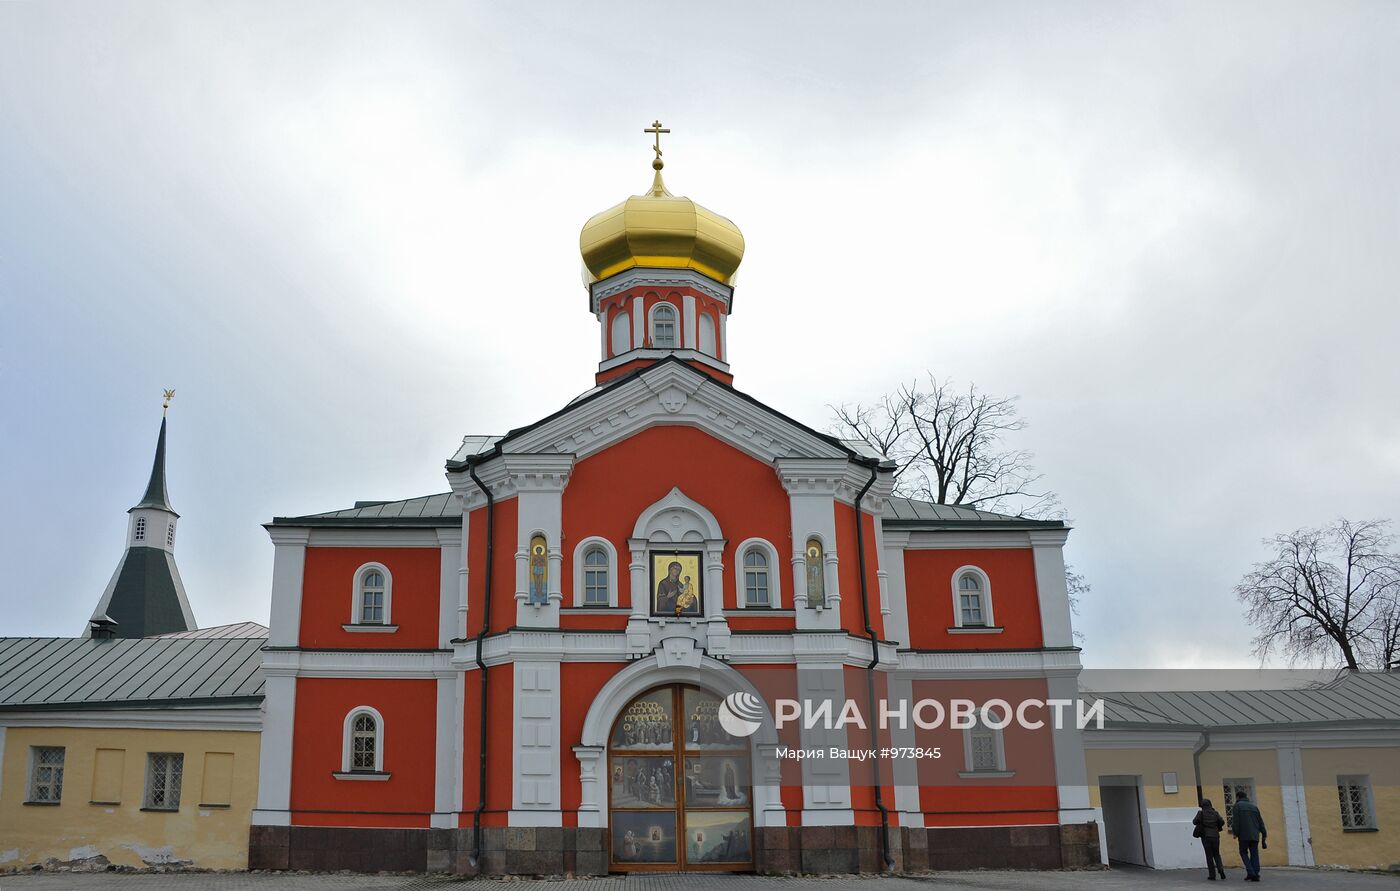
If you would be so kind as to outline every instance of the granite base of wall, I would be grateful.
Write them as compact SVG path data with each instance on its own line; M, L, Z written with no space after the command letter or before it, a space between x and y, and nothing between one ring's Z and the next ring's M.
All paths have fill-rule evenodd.
M471 829L382 829L254 826L250 834L250 869L426 872L465 875L607 875L609 866L607 830L600 828L544 827L482 828L480 857L473 863ZM1063 826L944 828L890 828L891 870L898 873L988 868L1037 870L1097 868L1100 864L1097 828L1093 823ZM876 873L884 870L878 826L837 826L833 827L757 827L754 838L755 872L771 874L839 874Z

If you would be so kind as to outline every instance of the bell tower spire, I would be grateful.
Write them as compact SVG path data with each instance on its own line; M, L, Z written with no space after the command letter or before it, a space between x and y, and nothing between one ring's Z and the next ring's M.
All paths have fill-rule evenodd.
M165 390L162 416L151 473L142 499L129 510L126 550L90 621L90 636L136 638L180 631L194 630L196 626L174 557L175 534L178 515L170 505L166 481L167 413L175 390Z

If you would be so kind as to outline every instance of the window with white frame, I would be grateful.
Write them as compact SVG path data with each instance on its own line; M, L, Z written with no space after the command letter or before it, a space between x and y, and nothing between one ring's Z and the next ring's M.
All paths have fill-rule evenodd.
M764 548L755 545L750 547L744 552L743 559L744 589L745 607L771 607L770 584L770 568L769 556Z
M588 547L584 554L583 589L583 606L606 607L610 605L609 564L609 556L602 546L594 544Z
M377 563L369 563L360 567L354 575L352 613L352 624L367 626L391 626L392 589L392 576L384 565Z
M146 517L137 517L134 526L134 540L139 541L144 541L146 530Z
M168 523L166 541L168 547L173 547L175 532L175 523L173 520Z
M571 603L574 608L608 609L618 607L617 553L613 545L608 539L598 536L588 536L579 541L573 551L572 571L573 591Z
M963 627L987 626L983 586L981 579L976 573L965 572L958 578L958 596L959 624Z
M1337 786L1342 827L1351 830L1368 830L1376 828L1376 823L1369 776L1359 775L1350 775L1337 777Z
M990 714L983 714L981 710L977 712L972 726L964 730L965 758L965 775L986 774L1003 774L1007 772L1005 754L1003 729L1010 715L1002 714L993 709Z
M1223 798L1225 805L1225 811L1224 815L1229 831L1233 832L1233 819L1235 802L1242 798L1247 798L1251 801L1255 800L1254 778L1228 778L1223 781Z
M149 810L165 810L174 811L179 810L183 769L183 753L148 753L145 791L142 808Z
M342 760L342 772L354 774L358 773L375 774L382 773L384 756L383 745L384 721L378 711L368 706L360 706L350 711L345 718Z
M652 347L659 349L672 349L678 347L677 324L677 315L674 307L667 303L661 303L654 308L652 316Z
M56 746L31 746L31 760L30 781L28 801L35 803L60 803L62 795L65 755L65 748Z

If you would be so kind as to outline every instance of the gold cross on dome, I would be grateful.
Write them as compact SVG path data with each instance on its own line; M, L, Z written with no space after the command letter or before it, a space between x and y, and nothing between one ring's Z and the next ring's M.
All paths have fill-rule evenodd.
M662 151L660 147L659 139L661 134L669 134L671 131L667 128L663 128L659 120L655 120L651 127L644 129L643 133L651 133L655 135L655 141L654 150L658 161L662 156Z

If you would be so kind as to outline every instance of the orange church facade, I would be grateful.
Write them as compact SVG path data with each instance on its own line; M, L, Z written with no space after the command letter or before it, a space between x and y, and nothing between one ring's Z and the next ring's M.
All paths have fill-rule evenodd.
M445 467L450 493L275 520L268 527L275 553L261 773L250 841L250 867L548 874L657 870L840 872L993 866L1052 868L1100 862L1099 817L1089 804L1081 732L1072 728L861 728L764 719L744 737L725 719L731 701L852 701L871 716L879 701L1076 699L1078 670L1062 554L1065 526L894 497L892 465L866 447L819 433L734 389L726 333L744 241L733 223L665 190L658 160L653 188L588 221L581 240L601 353L593 389L542 419L499 436L467 436ZM938 751L938 757L793 758L791 752L865 748Z

